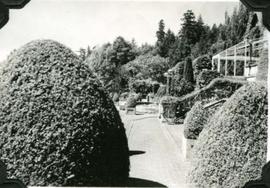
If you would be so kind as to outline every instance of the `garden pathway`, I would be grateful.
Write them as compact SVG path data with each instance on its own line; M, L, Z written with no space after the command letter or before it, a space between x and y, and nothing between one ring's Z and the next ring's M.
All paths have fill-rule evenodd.
M131 154L130 160L131 164L130 177L133 177L157 182L168 187L183 188L191 188L185 184L185 177L189 164L183 160L181 149L181 133L182 125L165 125L160 123L156 114L140 115L126 115L122 112L120 113L125 126Z

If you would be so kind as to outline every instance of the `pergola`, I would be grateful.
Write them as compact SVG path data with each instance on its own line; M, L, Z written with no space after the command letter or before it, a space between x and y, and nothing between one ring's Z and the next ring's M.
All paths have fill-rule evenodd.
M212 57L212 66L214 70L216 70L221 73L225 76L244 77L248 78L251 77L255 77L255 72L251 70L252 67L256 67L260 58L260 53L263 48L267 48L268 39L266 38L259 38L261 39L251 40L247 40L247 39L231 47L217 54Z

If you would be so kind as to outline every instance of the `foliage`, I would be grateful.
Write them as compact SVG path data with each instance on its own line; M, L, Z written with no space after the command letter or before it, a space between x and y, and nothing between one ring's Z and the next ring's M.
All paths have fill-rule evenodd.
M241 3L238 9L235 8L232 15L230 17L226 11L225 16L225 23L220 25L219 24L218 31L219 29L218 35L218 39L213 44L212 42L211 50L213 53L217 53L242 41L245 36L245 33L247 29L250 11L242 4Z
M192 92L194 89L194 88L193 84L189 82L184 79L179 80L181 81L176 81L175 85L172 91L173 95L173 96L180 97L187 94Z
M157 54L162 57L168 57L168 54L169 50L174 43L176 39L176 38L173 32L172 32L169 28L165 34L165 26L163 18L161 21L160 19L158 31L156 33L157 40L156 45Z
M138 99L138 95L134 94L130 94L128 98L127 97L126 107L129 108L135 108L137 104Z
M201 56L197 58L193 61L194 75L197 80L197 76L201 73L200 72L205 69L210 70L212 69L212 64L211 59L208 55L205 55Z
M202 88L206 86L213 80L216 78L222 77L222 76L219 72L210 70L204 70L202 71L201 71L199 75L197 77L196 84L196 88L198 89Z
M196 90L188 94L181 97L177 99L176 113L180 119L180 117L185 117L186 113L190 110L197 100L198 101L202 101L204 105L206 103L212 101L227 98L231 96L235 91L243 85L246 84L246 81L236 80L225 78L217 78L213 80L205 87L197 90Z
M159 28L157 32L156 33L157 40L156 44L157 52L161 57L165 57L166 54L164 53L166 53L165 50L164 42L165 38L165 30L164 32L165 26L163 18L162 20L160 20L159 24Z
M92 52L89 46L88 45L87 49L81 48L79 50L79 58L81 61L85 61L87 57L89 57L90 56Z
M152 91L152 82L149 80L131 80L131 82L129 84L129 88L131 92L140 93L144 94L145 95L146 95Z
M31 186L112 186L125 181L129 173L129 158L127 140L124 127L118 112L109 96L102 88L100 83L93 75L88 66L80 62L78 56L69 49L59 43L49 40L39 40L28 43L9 57L6 64L0 72L1 76L0 81L0 133L0 148L1 158L7 166L9 177L19 179Z
M112 50L110 60L110 62L116 64L117 66L119 65L123 65L134 59L135 59L135 55L133 51L132 52L132 47L131 43L130 43L123 38L123 37L120 36L116 38L112 45Z
M184 72L185 61L184 61L177 63L172 69L172 70L174 73L174 79L181 80L183 78Z
M204 109L202 104L200 103L202 102L196 102L188 113L184 121L184 136L188 139L197 139L197 138L202 130L207 121L207 110Z
M193 69L192 62L191 58L187 58L185 63L184 70L184 79L188 82L193 83L194 81Z
M85 63L88 64L93 73L94 73L101 82L108 92L118 92L120 87L119 66L114 63L110 61L112 49L112 45L108 43L98 48L95 48L91 54L86 60Z
M123 68L126 73L130 79L142 79L140 80L147 79L151 79L152 81L156 81L160 83L166 83L166 78L163 74L169 69L168 60L168 59L157 56L159 55L154 56L150 54L145 54L147 55L143 55L139 56L134 60L126 64Z
M128 42L122 37L117 37L113 43L113 44L108 43L94 49L91 54L86 60L85 63L89 65L91 69L101 81L106 89L110 92L118 92L126 87L128 82L125 78L123 72L121 72L121 66L127 63L135 58L135 53L132 44Z
M189 175L189 182L198 186L196 187L218 187L231 188L242 187L247 181L258 178L260 174L262 166L264 165L266 160L267 140L267 111L264 109L267 104L267 89L263 83L251 83L244 86L235 93L210 120L200 134L198 139L198 143L195 147L194 160L194 164Z

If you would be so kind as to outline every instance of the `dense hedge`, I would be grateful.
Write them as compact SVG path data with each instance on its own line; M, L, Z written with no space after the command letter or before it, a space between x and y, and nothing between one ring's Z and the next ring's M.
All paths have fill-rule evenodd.
M247 83L246 81L230 79L226 78L217 78L213 80L205 87L197 90L193 92L188 94L181 97L177 100L176 110L179 117L184 117L186 113L190 110L197 100L198 101L203 101L204 104L212 101L230 97L234 92L244 84Z
M216 71L210 70L205 70L207 69L203 70L202 70L197 77L196 82L196 88L199 89L200 89L206 86L214 79L222 76L221 74Z
M92 74L88 66L79 62L77 55L63 45L50 40L39 40L28 43L10 56L0 73L0 148L1 158L5 163L10 177L19 179L28 185L43 186L88 186L113 185L125 180L129 173L129 158L127 140L124 127L119 115L112 101Z
M198 139L198 143L194 149L194 164L189 174L188 181L198 186L206 188L211 187L234 188L242 187L247 181L258 178L260 175L261 169L266 160L267 138L267 113L265 108L267 104L267 90L263 83L251 83L244 86L235 93L209 121L201 133Z
M207 121L207 111L200 102L196 102L189 112L188 112L186 117L184 121L184 134L185 138L190 139L197 139L197 138L202 130Z

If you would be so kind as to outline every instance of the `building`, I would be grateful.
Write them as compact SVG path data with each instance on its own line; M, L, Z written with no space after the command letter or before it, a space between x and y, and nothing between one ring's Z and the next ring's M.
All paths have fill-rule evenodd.
M251 13L249 19L247 30L245 37L243 41L217 54L212 57L212 64L213 70L216 70L225 76L242 79L245 79L249 81L260 80L267 80L268 60L268 38L267 31L262 24L261 13ZM255 37L250 37L250 33L254 33L255 30L259 30L260 35Z

